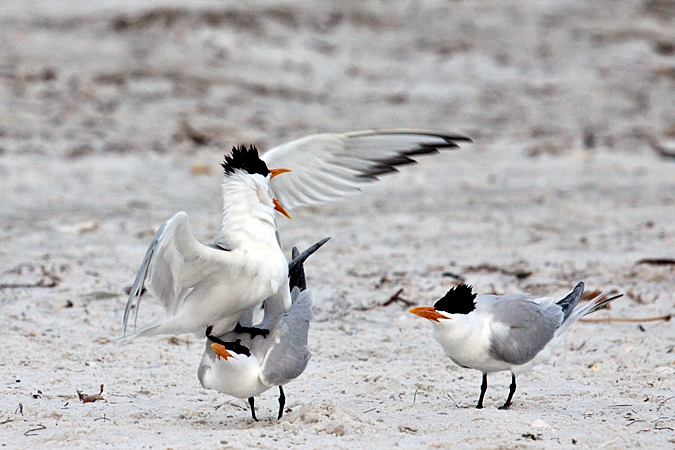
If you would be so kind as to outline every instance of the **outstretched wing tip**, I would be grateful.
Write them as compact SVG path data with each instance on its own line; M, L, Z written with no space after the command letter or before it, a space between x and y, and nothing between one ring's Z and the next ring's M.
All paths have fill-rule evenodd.
M378 180L379 176L396 173L399 167L416 163L415 157L458 148L461 143L474 142L468 137L460 134L418 129L374 129L342 133L327 133L310 135L273 148L260 157L271 167L281 167L290 169L292 173L274 179L269 185L274 196L289 210L299 206L324 203L342 198L360 191L360 185Z
M376 135L423 135L441 138L447 140L453 140L474 142L467 136L461 134L429 129L407 128L374 128L376 129L361 130L343 133L348 137L358 137Z

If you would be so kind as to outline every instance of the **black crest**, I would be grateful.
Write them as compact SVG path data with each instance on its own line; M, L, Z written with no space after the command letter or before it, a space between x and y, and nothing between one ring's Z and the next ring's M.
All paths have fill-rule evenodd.
M250 174L258 173L266 177L270 172L265 162L260 159L256 147L252 145L247 149L245 146L233 147L231 156L225 156L222 165L226 174L232 174L237 169L242 170Z
M472 286L462 284L450 289L445 296L436 302L434 306L436 310L452 314L467 314L475 309L475 299L477 294L472 292Z

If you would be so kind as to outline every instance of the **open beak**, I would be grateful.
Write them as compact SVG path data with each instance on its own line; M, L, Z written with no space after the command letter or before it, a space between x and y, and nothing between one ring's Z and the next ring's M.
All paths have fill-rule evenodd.
M271 179L280 174L288 172L292 172L291 171L290 169L285 169L282 168L278 169L272 169L270 170L271 174L270 179Z
M291 219L290 215L289 215L281 205L278 200L274 199L273 198L273 202L276 210L289 219Z
M219 360L223 357L226 361L228 358L234 356L228 351L227 351L223 345L216 343L212 343L211 346L214 350L216 353Z
M437 312L434 307L417 307L409 310L410 314L411 313L430 320L438 322L438 319L447 319L448 317Z

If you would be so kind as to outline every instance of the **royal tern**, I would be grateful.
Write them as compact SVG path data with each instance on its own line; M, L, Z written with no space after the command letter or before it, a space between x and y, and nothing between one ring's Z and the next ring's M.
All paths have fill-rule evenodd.
M290 309L291 298L288 286L288 264L276 236L275 210L287 215L280 203L269 195L268 181L287 169L271 169L259 158L257 150L253 146L234 148L230 156L225 156L223 164L223 215L221 231L211 243L204 245L193 238L186 212L178 212L160 227L148 249L130 292L124 315L125 336L132 309L136 309L134 316L134 329L144 287L161 302L166 312L165 317L127 337L126 341L142 335L175 334L199 332L203 335L208 325L216 335L232 331L244 312L270 298L280 304L280 309Z
M265 310L264 320L255 327L269 331L269 334L260 334L252 335L247 332L233 331L217 337L207 334L206 348L198 372L198 378L202 386L239 398L248 399L253 419L257 421L253 397L275 386L279 386L280 393L278 419L282 418L285 401L283 385L296 378L304 371L311 355L307 347L308 326L312 316L312 299L310 293L306 288L303 265L304 260L326 242L329 238L325 238L301 254L293 247L293 259L289 264L289 285L292 297L292 306L288 312L281 314L274 310ZM251 318L256 311L250 311L240 319L245 328L254 326Z
M288 216L282 205L289 209L304 205L326 202L360 191L361 184L378 179L378 175L397 171L396 166L414 163L412 157L458 147L458 142L472 142L469 138L459 135L422 130L393 129L311 135L273 148L259 157L255 148L237 148L225 159L223 189L224 212L221 233L212 241L203 246L193 238L186 213L180 211L160 227L149 247L130 292L124 316L125 341L144 335L203 332L210 322L214 335L223 334L233 330L243 312L266 299L268 312L272 307L284 312L291 306L290 292L286 288L286 260L280 247L273 210ZM137 331L136 325L141 297L145 289L160 300L165 309L166 317ZM134 334L126 336L132 309L134 309ZM287 171L292 172L282 177L274 176ZM269 171L268 167L286 167ZM292 175L286 182L279 181Z
M555 347L561 340L568 327L582 317L602 309L621 295L609 297L602 293L580 308L575 308L584 290L584 285L581 281L566 297L556 303L552 297L537 297L526 294L504 295L477 295L472 292L472 287L462 284L452 289L432 307L415 307L408 312L430 320L433 326L433 336L453 362L462 367L480 370L483 374L480 397L476 408L482 408L487 385L487 374L507 370L513 375L507 400L499 409L509 409L516 387L516 375L527 372L535 365L549 360Z

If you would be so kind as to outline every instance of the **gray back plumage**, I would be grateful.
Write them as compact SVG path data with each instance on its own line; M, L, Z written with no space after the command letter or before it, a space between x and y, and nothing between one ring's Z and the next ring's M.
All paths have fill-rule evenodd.
M539 305L529 300L516 298L510 301L506 300L495 302L492 313L495 319L504 329L503 333L499 328L493 327L493 337L490 352L491 356L511 364L519 365L528 362L538 354L554 336L555 331L561 322L559 317L555 314L551 314Z
M309 325L313 315L313 302L310 291L306 290L306 284L303 264L305 260L326 242L330 239L325 238L301 253L294 247L292 251L292 260L289 264L289 282L292 304L288 312L280 313L278 309L264 307L265 317L256 327L271 330L266 337L259 335L252 339L248 332L230 332L218 337L228 343L237 340L251 351L261 363L260 378L265 385L283 385L296 378L305 370L311 355L307 346ZM260 311L258 306L247 311L239 321L242 326L248 327L253 325L253 317ZM211 357L216 357L208 341L206 351ZM203 377L203 373L208 369L200 367L199 377Z
M311 353L307 346L309 325L313 315L313 301L310 294L306 289L306 283L303 262L331 238L325 238L301 253L294 246L292 250L292 260L289 264L289 286L291 290L292 304L290 310L278 318L265 316L265 320L260 324L260 328L270 328L270 333L265 339L264 343L259 344L261 356L263 355L260 378L266 385L283 385L300 375L305 369L311 357Z
M500 296L486 295L478 297L476 310L479 314L492 317L490 356L513 365L523 365L530 361L552 341L556 342L572 324L582 317L604 308L612 301L619 298L622 294L611 296L601 294L582 306L577 307L584 289L584 283L580 282L567 296L555 303L551 297L539 298L526 294Z
M309 290L301 291L296 286L292 292L294 303L290 310L280 318L279 322L275 325L266 339L271 344L268 349L261 368L261 380L267 385L282 385L297 377L304 371L311 356L310 352L307 346L309 324L313 316L312 308L313 303Z
M498 326L493 327L493 337L490 352L491 356L512 364L518 365L525 364L536 356L553 338L566 330L569 325L578 319L578 314L573 314L584 290L584 283L580 281L567 296L555 303L550 299L542 298L538 299L526 294L495 297L491 309L491 313ZM580 311L581 316L585 313Z

